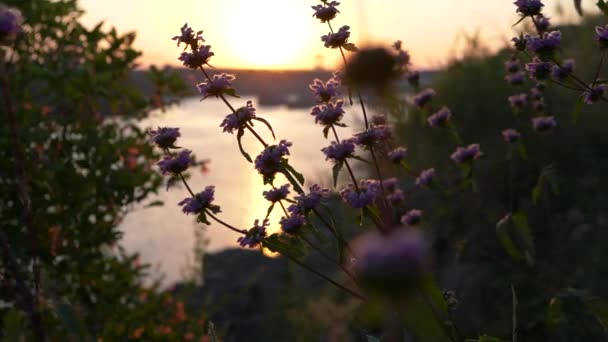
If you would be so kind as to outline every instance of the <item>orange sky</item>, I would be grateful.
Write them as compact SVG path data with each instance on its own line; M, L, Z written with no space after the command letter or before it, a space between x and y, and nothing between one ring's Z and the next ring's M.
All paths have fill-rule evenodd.
M319 37L329 31L326 25L313 18L310 6L318 3L313 0L176 0L169 1L151 0L80 0L81 5L87 12L84 19L90 25L103 20L123 31L136 30L138 34L137 47L144 52L142 64L177 64L176 57L181 53L170 38L179 33L179 29L186 21L197 30L204 29L204 37L216 55L211 61L214 66L240 68L267 69L309 69L318 65L333 69L337 60L337 52L325 49ZM359 46L367 42L389 44L399 39L410 52L416 65L425 68L439 67L460 51L464 35L479 32L481 37L492 48L502 47L512 34L511 25L517 20L511 0L346 0L338 7L341 13L333 23L335 27L349 25L353 34L351 40ZM559 1L545 0L548 16L555 16ZM567 20L573 19L571 0L562 2L567 12ZM588 10L592 11L593 2L588 1Z

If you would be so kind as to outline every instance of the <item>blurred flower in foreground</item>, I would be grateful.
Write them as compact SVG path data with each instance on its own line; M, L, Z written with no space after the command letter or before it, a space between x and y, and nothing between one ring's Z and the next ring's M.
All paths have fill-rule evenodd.
M399 78L403 71L409 61L409 57L403 54L406 52L400 49L397 53L382 47L376 47L374 48L368 48L360 49L350 60L347 64L344 79L347 84L357 87L369 87L381 91L385 90L390 83Z
M15 38L17 34L21 33L22 31L23 18L21 12L17 9L5 6L0 3L0 43L5 42L10 42Z
M553 116L543 116L541 117L531 118L534 130L538 132L543 132L548 131L556 127L558 125L557 124Z
M462 163L469 162L482 156L479 144L472 144L466 147L458 147L455 152L451 156L452 160L458 163Z
M600 100L605 94L608 89L608 85L606 84L597 84L599 85L595 85L591 86L591 89L583 93L583 99L586 104L593 104Z
M430 267L429 246L423 234L419 231L400 229L386 235L376 232L366 234L356 239L352 244L353 254L357 256L350 266L353 273L364 287L370 290L390 294L401 294L415 289Z

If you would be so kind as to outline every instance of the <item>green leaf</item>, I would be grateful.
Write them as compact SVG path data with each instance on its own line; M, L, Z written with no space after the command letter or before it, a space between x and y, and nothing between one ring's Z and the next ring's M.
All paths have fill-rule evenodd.
M326 126L323 130L324 139L325 137L327 140L329 132L329 131L331 128L331 126Z
M25 330L24 318L19 311L15 309L11 309L4 314L3 319L3 326L2 330L3 334L3 341L10 342L18 342L26 340L22 334Z
M249 154L244 151L242 144L241 139L244 134L244 130L240 128L237 134L237 140L239 149L241 153L245 158L245 159L251 163L253 163L253 162Z
M515 261L521 261L524 257L517 247L515 245L509 234L508 229L509 224L502 224L498 223L496 228L496 232L499 239L504 249L511 258Z
M232 88L230 88L226 90L225 89L224 93L232 97L239 98L241 97L236 94L236 89Z
M525 145L524 143L520 141L517 145L517 148L520 156L523 160L527 160L528 158L527 150Z
M575 105L574 111L573 111L572 115L572 119L573 123L577 123L581 113L584 106L584 100L582 96L579 96L579 97Z
M344 164L341 162L336 162L333 167L332 170L333 186L336 187L339 176L340 171L342 168Z
M608 3L605 2L605 0L598 0L596 4L601 11L606 15L608 15Z
M163 204L165 203L161 200L158 200L151 202L143 207L145 208L158 207L165 205Z
M293 168L289 163L287 159L283 159L281 162L281 163L285 169L295 177L300 183L300 184L304 184L305 183L305 179L303 175Z
M342 46L343 50L344 49L351 52L357 52L358 50L358 48L352 43L347 43Z
M269 207L267 211L265 219L266 218L268 218L273 210L273 209L275 205L275 203L272 203Z

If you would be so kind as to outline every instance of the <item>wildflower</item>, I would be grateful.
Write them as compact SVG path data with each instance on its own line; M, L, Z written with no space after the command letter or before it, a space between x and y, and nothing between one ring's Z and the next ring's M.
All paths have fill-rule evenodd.
M540 14L543 6L541 0L518 0L513 3L518 7L516 11L525 17L528 16L534 16Z
M552 55L555 50L561 45L561 40L562 36L560 31L554 31L547 33L543 33L542 35L534 36L526 36L527 44L527 48L531 51L539 55L544 57Z
M280 223L281 229L286 233L291 234L295 234L299 231L301 227L305 225L306 219L304 215L298 214L294 214L287 217L282 217L279 223Z
M387 125L387 120L385 115L380 114L376 114L372 116L370 120L370 124L373 126L378 126Z
M604 27L598 26L595 28L596 34L596 39L602 48L608 48L608 24Z
M517 51L522 51L526 50L527 46L527 41L523 35L519 36L521 37L514 37L510 40L513 42L513 45Z
M324 126L330 126L339 123L345 113L344 108L343 110L344 101L340 100L335 103L328 102L327 104L320 105L313 107L310 114L315 117L315 123L320 123Z
M203 42L205 41L202 36L203 31L199 31L195 33L193 29L186 23L181 29L181 34L172 38L172 40L177 40L177 46L184 42L187 46L191 46L195 50L197 47L199 42Z
M540 117L532 118L532 124L535 131L539 132L543 132L548 131L556 127L558 125L557 124L553 116L542 116Z
M537 57L534 57L532 62L528 63L525 67L529 74L529 78L540 81L549 79L551 75L552 65L548 62L544 62Z
M546 108L545 103L543 98L540 99L535 101L534 101L532 105L533 109L537 112L543 112L545 109Z
M520 134L517 130L508 128L510 129L506 129L501 132L504 139L507 143L513 143L519 140L520 136Z
M0 43L6 40L7 42L12 40L18 34L22 32L23 18L22 13L18 9L5 6L0 3Z
M185 199L178 203L178 205L183 206L182 211L186 214L192 214L197 215L206 210L209 210L214 213L218 213L222 211L219 206L213 204L215 187L213 186L207 186L204 191L201 192L192 197Z
M401 217L401 223L406 225L409 226L414 226L419 224L422 218L423 213L424 212L418 209L411 209L413 210L409 210L406 214Z
M432 182L435 175L435 171L434 167L429 169L423 170L417 178L415 182L416 185L422 187L426 187L430 186Z
M352 243L353 253L357 257L351 266L352 272L361 284L368 289L388 294L398 294L405 291L415 291L424 274L428 273L430 252L428 243L420 231L400 229L386 235L376 232L368 233L358 238Z
M534 87L530 89L530 94L532 99L534 100L538 100L543 99L543 95L542 90L536 87Z
M293 144L285 140L281 140L278 145L272 145L265 148L255 159L255 168L264 178L265 182L269 182L273 179L275 174L281 170L281 163L284 159L283 157L290 154L288 148Z
M178 148L174 145L178 137L182 136L181 135L178 128L163 127L159 127L157 131L150 131L151 139L156 145L162 149Z
M338 32L332 33L328 33L327 35L323 35L320 39L324 42L325 47L330 48L338 48L344 46L348 41L349 36L350 38L349 26L345 25L340 28Z
M436 94L436 92L432 89L428 88L422 91L414 97L414 104L420 108L423 108L426 104L430 102Z
M320 5L312 6L310 7L316 12L312 15L323 23L327 22L335 18L339 10L336 8L340 3L336 1L333 1L328 3L324 3L324 5Z
M382 181L383 188L388 192L391 193L397 190L398 181L397 178L393 177L391 178L390 178L383 180Z
M269 220L265 218L260 226L259 222L260 221L256 219L252 228L243 236L238 238L237 241L241 247L245 247L254 248L258 246L264 239L267 236L266 227L269 226Z
M419 71L410 71L406 76L407 80L410 85L414 87L419 87L420 75Z
M286 184L278 188L275 188L271 190L262 192L265 199L273 203L286 199L289 193L289 189L290 185Z
M319 205L323 199L329 197L329 190L318 185L319 184L314 184L309 188L310 192L307 194L302 194L295 197L296 204L291 205L288 209L288 212L295 214L300 213L305 214Z
M608 85L606 84L599 84L597 85L592 85L590 90L585 91L583 94L583 99L586 104L593 104L600 100L605 94L608 89Z
M333 98L339 95L338 89L341 84L338 78L333 77L324 83L321 79L316 79L309 86L315 97L319 102L329 102Z
M535 18L535 24L538 31L543 32L547 30L550 26L550 22L549 18L544 16L541 14L542 15L537 15Z
M519 71L521 67L520 60L515 58L513 58L505 62L505 68L508 73L515 73Z
M514 109L520 109L526 104L528 96L525 92L520 94L516 94L509 97L508 99L510 106Z
M236 76L229 74L223 73L214 75L213 75L212 79L204 82L197 85L198 90L202 94L204 99L210 96L218 97L226 93L234 95L234 89L231 82L235 80Z
M211 46L206 45L202 45L191 52L183 52L178 59L183 62L183 65L189 68L194 69L199 68L208 63L209 59L215 54L210 51Z
M326 147L320 150L325 154L327 160L331 159L335 162L344 162L347 158L352 157L355 150L355 145L353 139L344 139L340 143L332 142L331 145Z
M458 163L464 163L469 162L482 156L482 153L478 144L472 144L466 147L458 147L454 153L452 153L451 158L454 161Z
M386 196L386 198L393 206L398 205L404 201L405 200L405 196L402 190L398 189L396 189L390 193Z
M552 70L552 74L553 78L559 81L563 81L566 79L574 72L575 68L575 63L574 59L567 59L563 61L561 65L554 65Z
M445 126L451 117L452 113L451 112L447 107L443 107L437 112L427 118L427 120L428 124L432 127L436 127Z
M251 101L247 101L246 106L240 108L234 113L228 114L224 119L220 125L220 127L223 127L223 132L233 133L234 130L240 130L244 128L250 121L256 118L256 110L253 106Z
M354 208L363 208L369 205L373 204L374 200L378 195L380 191L380 185L379 181L371 179L364 179L360 181L359 188L358 192L355 187L351 183L347 188L342 189L340 193L344 201L350 205Z
M388 158L392 163L397 164L401 163L407 156L407 149L404 147L397 147L397 148L393 150L388 153Z
M367 130L355 134L353 139L355 144L359 146L371 147L372 146L386 141L392 139L392 132L390 127L385 125L381 125L377 126L370 126Z
M515 72L517 73L510 74L504 77L510 85L515 86L522 85L524 82L525 78L525 74L522 72Z
M162 160L157 163L163 175L168 173L176 175L186 170L193 162L190 150L183 150L176 156L165 156Z

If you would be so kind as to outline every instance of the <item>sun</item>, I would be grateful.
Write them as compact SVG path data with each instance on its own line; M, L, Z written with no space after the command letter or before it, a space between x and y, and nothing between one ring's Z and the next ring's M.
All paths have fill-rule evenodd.
M226 49L234 63L243 68L266 69L276 69L300 67L310 55L309 38L309 28L312 21L307 12L311 10L306 1L296 0L238 0L226 15L230 23L228 29L224 32Z

